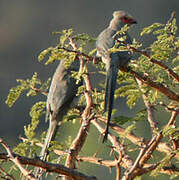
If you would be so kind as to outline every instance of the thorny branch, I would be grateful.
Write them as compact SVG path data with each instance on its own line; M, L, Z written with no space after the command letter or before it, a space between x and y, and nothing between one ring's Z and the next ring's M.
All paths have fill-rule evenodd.
M171 112L176 112L176 114L179 114L179 108L174 107L170 107L170 105L167 106L164 102L159 102L159 106L160 105L164 107L166 111Z
M66 159L66 161L65 165L70 168L75 168L75 164L77 156L84 144L90 127L90 122L94 115L95 114L91 114L91 108L93 104L92 98L90 92L91 94L92 88L90 79L89 74L86 74L84 78L85 83L86 87L86 91L84 92L86 100L86 107L82 115L82 123L78 133L74 141L73 141L69 151L70 151ZM70 38L70 43L75 50L77 47L75 43ZM80 70L82 70L83 66L83 60L81 56L80 58L80 62L81 66ZM66 177L63 179L68 180L71 178Z
M108 140L109 139L111 141L113 150L117 152L119 155L122 151L123 156L121 164L123 167L128 168L132 166L133 162L131 158L125 153L125 150L122 144L120 144L120 143L115 136L110 133L109 134ZM98 130L101 134L104 132L104 128L96 121L98 120L94 120L90 122L94 123L93 124Z
M148 117L148 121L152 130L153 134L156 132L154 132L156 128L156 124L154 116L154 106L152 106L152 104L148 101L147 97L147 93L143 93L142 96L143 100L147 110ZM136 77L136 80L140 89L142 90L140 91L144 91L142 89L142 82L138 79Z
M119 161L115 159L116 160L103 160L102 158L98 158L95 156L91 157L87 157L78 155L76 158L77 161L80 162L87 162L96 164L108 167L112 167L116 166L117 163L119 163ZM144 147L150 142L146 140L140 141L140 139L142 139L130 133L127 133L125 137L129 139L129 140L135 144L141 147ZM162 142L160 142L156 150L166 153L168 156L171 153L172 149L164 143ZM110 123L110 127L114 130L120 135L124 133L125 129L124 129L113 123ZM59 156L68 155L69 152L56 149L54 149L53 152ZM37 142L34 144L40 147L43 147L43 143L40 143ZM104 122L106 121L102 118L99 118L98 116L98 120ZM28 140L27 139L23 137L19 138L22 139L24 141ZM179 159L178 155L176 153L175 157L178 159ZM132 141L133 140L128 138L131 137L129 136L133 137L134 141ZM149 166L151 166L146 164L144 166L145 168ZM103 128L98 123L99 128ZM103 129L99 129L101 130Z
M142 168L145 164L151 157L153 153L163 137L162 131L160 131L155 138L155 135L151 140L149 144L146 146L149 146L145 148L141 150L141 151L136 159L135 166L134 166L125 174L125 178L123 179L128 180L129 180L135 177L133 172L139 168ZM173 111L170 119L167 125L168 126L172 125L174 122L176 118L177 114L175 111L174 112ZM172 159L175 155L175 154L174 152L171 157ZM137 173L136 176L138 175Z
M76 180L96 180L96 177L92 176L88 176L76 170L65 167L64 165L58 164L49 163L36 158L29 158L22 156L13 153L13 156L17 157L21 164L26 165L30 165L40 167L42 167L44 171L56 173L62 175L67 175ZM94 163L99 165L103 165L110 168L113 167L117 166L115 165L120 161L116 160L112 161L113 160L103 160L99 158L93 157L79 157L78 161ZM135 172L134 175L137 174L137 175L144 174L153 170L159 165L157 164L146 164L145 166L138 171ZM161 169L161 173L168 174L170 175L175 172L179 172L179 168L173 165L169 166L165 166ZM0 159L8 161L10 158L7 153L0 153Z
M110 128L114 130L115 132L119 134L119 136L123 135L125 132L125 138L126 138L132 142L133 143L139 146L139 147L143 147L147 145L149 142L149 141L144 139L141 137L137 137L135 134L131 133L127 133L126 135L125 131L126 130L118 125L118 124L110 122ZM163 153L169 154L172 150L166 143L162 142L160 142L157 147L156 150L160 152L165 152ZM99 120L104 123L107 123L107 120L99 116L96 116L98 120ZM176 158L179 160L179 154L176 154L175 157Z
M88 176L78 171L67 167L61 164L55 164L40 160L39 158L29 158L12 153L13 156L17 158L18 158L19 162L24 165L30 165L38 167L41 167L44 171L49 172L57 173L57 174L69 176L69 177L74 179L75 180L96 180L96 177L92 176ZM11 159L6 153L0 153L0 159L8 160Z
M1 139L0 138L0 143L6 150L8 154L9 158L20 170L25 177L30 180L36 180L36 179L32 173L24 168L18 158L19 157L14 156L12 152L6 143Z

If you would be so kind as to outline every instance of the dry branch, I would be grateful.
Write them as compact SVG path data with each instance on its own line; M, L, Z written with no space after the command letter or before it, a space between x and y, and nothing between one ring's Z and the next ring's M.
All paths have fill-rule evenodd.
M157 90L169 98L169 99L179 102L179 95L174 92L168 88L163 85L163 84L152 81L148 76L137 72L132 70L131 68L127 67L125 68L120 68L121 71L130 73L140 80L145 84Z
M75 168L75 164L78 153L80 152L84 144L87 137L90 126L90 122L94 115L95 114L91 114L91 108L93 104L92 98L90 92L92 89L91 83L90 79L89 74L86 74L84 79L86 86L86 91L84 92L86 100L86 107L82 115L82 123L76 138L75 139L72 143L71 147L70 148L70 152L67 157L65 165L70 168ZM84 60L80 59L81 65L82 68L83 61ZM70 178L66 178L64 179L68 179Z
M156 125L157 125L155 121L154 114L154 108L150 102L149 102L147 97L147 93L145 93L143 92L142 97L147 110L148 117L148 121L152 130L153 134L155 133ZM136 78L136 80L140 89L142 90L140 91L143 91L142 87L142 81Z
M115 132L119 134L119 136L124 134L125 132L125 138L126 138L132 142L133 143L139 146L140 147L142 147L148 144L150 142L147 140L145 140L141 137L137 137L135 134L131 133L127 133L126 135L125 131L126 130L118 125L118 124L110 122L110 128L114 130ZM156 150L160 152L163 152L167 154L171 154L170 153L172 150L166 143L162 142L161 141L158 145ZM99 116L97 116L97 119L104 123L107 123L107 120ZM179 154L176 154L175 157L176 158L179 160Z
M32 173L23 167L17 156L14 156L11 150L5 142L1 139L0 140L0 144L4 147L8 154L9 158L20 170L25 177L30 180L37 180Z
M30 165L38 167L40 167L46 172L51 172L56 173L60 175L64 175L69 176L69 177L74 179L75 180L96 180L96 177L92 176L88 176L78 171L67 167L58 163L58 164L49 163L45 161L43 161L38 158L29 158L12 153L14 157L17 157L20 163L26 165ZM0 159L8 160L11 158L6 154L8 153L0 153Z
M112 143L112 147L118 154L122 153L123 157L122 160L121 165L126 168L130 168L133 164L133 162L131 158L126 154L124 149L122 145L119 142L115 136L110 133L109 132L108 138L111 142ZM96 121L98 120L93 120L91 121L93 124L98 130L101 134L104 132L104 128L100 125L101 124Z
M31 86L31 89L35 91L36 93L40 93L46 96L48 96L48 93L46 91L42 91L42 90L37 88L33 86Z

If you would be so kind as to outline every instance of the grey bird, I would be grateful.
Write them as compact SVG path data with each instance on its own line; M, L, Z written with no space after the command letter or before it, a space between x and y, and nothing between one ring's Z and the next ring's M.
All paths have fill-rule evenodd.
M113 19L110 22L109 26L99 34L96 43L97 52L97 56L102 57L102 61L106 64L106 71L107 73L106 78L105 99L105 104L104 111L108 111L107 124L104 134L103 142L107 140L107 138L109 130L109 125L111 117L114 101L114 95L115 91L118 72L119 67L123 67L127 65L131 58L131 53L128 51L122 51L110 53L109 50L111 48L115 45L115 39L114 37L117 31L118 31L127 24L133 24L137 23L135 19L134 19L126 12L122 10L118 11L114 11L113 15ZM129 35L128 36L128 33L125 34L126 38L125 42L129 44L131 44L132 43ZM121 35L118 35L117 38L121 38ZM119 46L121 45L123 44L119 44Z
M63 119L64 116L71 107L75 99L78 88L81 84L82 83L77 84L75 79L71 76L72 72L70 71L74 71L78 72L80 67L80 62L79 60L75 60L67 70L64 65L65 61L61 60L53 76L51 84L47 98L46 111L46 122L49 118L49 127L45 140L44 145L41 151L40 155L40 159L46 161L47 151L50 145L50 142L55 139L56 133L60 123ZM36 168L34 173L36 177L38 177L42 174L40 168Z

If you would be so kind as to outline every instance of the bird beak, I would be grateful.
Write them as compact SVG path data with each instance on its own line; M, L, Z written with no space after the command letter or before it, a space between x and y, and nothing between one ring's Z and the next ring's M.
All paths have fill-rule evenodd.
M131 18L128 19L128 24L137 24L137 21L135 19Z

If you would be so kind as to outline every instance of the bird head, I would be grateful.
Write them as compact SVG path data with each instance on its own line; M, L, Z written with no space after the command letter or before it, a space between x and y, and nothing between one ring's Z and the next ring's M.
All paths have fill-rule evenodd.
M127 24L129 25L134 24L138 23L137 22L133 17L126 12L122 10L118 10L120 11L114 11L113 14L113 18L110 23L109 27L115 30L119 30L120 28Z

